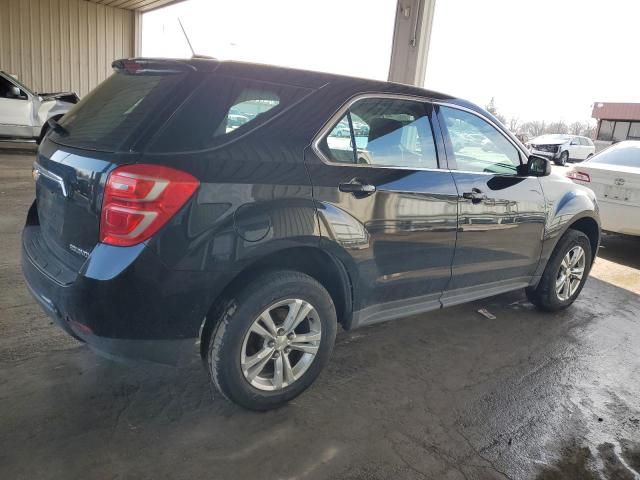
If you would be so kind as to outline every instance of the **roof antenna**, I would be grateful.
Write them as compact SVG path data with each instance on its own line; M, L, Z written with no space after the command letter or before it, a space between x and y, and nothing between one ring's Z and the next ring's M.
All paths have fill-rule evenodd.
M190 49L192 53L192 59L215 59L214 57L203 55L196 54L191 43L186 31L179 17L177 19L180 26L187 42Z
M185 38L192 53L192 58L197 57L197 55L194 50L191 43L186 31L179 17L177 19Z

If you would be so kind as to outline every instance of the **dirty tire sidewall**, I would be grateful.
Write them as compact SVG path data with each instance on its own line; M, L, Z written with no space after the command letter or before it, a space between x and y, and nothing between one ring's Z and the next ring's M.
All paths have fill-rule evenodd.
M592 251L591 244L588 237L583 233L577 230L569 229L558 242L558 243L548 262L542 277L538 285L535 289L527 289L527 296L532 303L543 310L550 311L556 311L566 308L572 304L579 295L587 279L590 272L592 261ZM582 280L575 293L568 299L564 301L560 300L557 295L555 284L560 265L564 257L569 250L577 245L581 246L585 253L585 268Z
M212 381L218 390L229 400L249 409L262 411L279 407L299 395L312 384L329 360L334 345L337 328L336 311L331 297L321 284L311 277L302 273L291 271L272 271L261 275L251 282L230 300L226 302L222 312L222 316L209 341L207 361ZM272 304L286 298L299 298L307 301L313 305L318 313L322 329L322 336L319 349L313 362L304 375L291 385L279 391L265 391L255 388L245 379L240 366L241 350L245 334L259 314Z

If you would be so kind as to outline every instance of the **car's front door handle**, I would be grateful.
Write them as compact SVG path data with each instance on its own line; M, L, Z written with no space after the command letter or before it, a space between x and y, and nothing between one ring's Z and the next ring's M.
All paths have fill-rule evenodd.
M482 193L479 189L475 188L473 188L471 192L465 192L462 194L463 198L470 200L475 204L476 204L488 199L487 195Z
M365 196L373 194L376 190L375 185L368 184L358 179L352 179L351 181L344 183L339 183L339 191L346 193L351 193L358 196Z

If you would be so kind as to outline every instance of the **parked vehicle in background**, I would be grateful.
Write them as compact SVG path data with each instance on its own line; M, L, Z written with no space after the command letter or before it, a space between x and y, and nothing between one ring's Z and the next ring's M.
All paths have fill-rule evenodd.
M595 153L595 147L592 140L587 137L561 134L547 134L535 138L526 145L532 153L543 156L552 160L558 165L565 165L570 161L582 161L594 155Z
M612 232L633 235L640 235L640 141L623 141L609 147L578 166L573 166L566 175L576 183L587 186L595 192L600 208L600 215L603 229Z
M49 129L48 119L59 120L79 99L75 93L35 93L12 76L0 70L0 140L21 140L40 141Z
M225 128L229 131L233 130L245 124L250 120L249 116L245 115L237 114L231 114L231 112L228 116L228 120Z
M189 357L197 343L214 384L225 397L257 411L274 408L299 395L313 382L330 358L338 325L348 329L447 307L517 289L525 289L530 300L542 310L554 311L569 307L582 290L600 242L599 220L593 192L551 172L549 160L531 155L490 113L465 100L405 85L253 64L207 60L134 59L115 61L113 74L65 116L41 144L34 167L36 198L28 213L22 241L22 265L27 284L42 308L67 332L106 354L172 362ZM227 125L244 110L261 113L233 130Z

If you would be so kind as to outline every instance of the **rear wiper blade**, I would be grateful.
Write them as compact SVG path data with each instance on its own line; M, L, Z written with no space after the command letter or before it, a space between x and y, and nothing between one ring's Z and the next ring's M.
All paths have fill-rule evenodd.
M51 129L55 132L62 136L66 136L70 133L69 132L66 128L59 124L56 120L52 118L47 121L48 124L50 128Z

